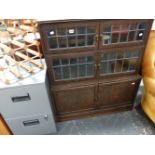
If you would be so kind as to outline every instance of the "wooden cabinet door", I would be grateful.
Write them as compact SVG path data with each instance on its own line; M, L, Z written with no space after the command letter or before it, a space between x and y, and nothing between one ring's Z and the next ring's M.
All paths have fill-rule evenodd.
M1 114L0 115L0 135L12 135L13 134L5 121Z
M92 50L98 48L98 43L96 39L97 36L99 32L99 24L97 21L81 20L82 21L75 20L71 20L69 21L51 22L47 23L43 23L39 24L39 25L44 52L47 54L70 52L71 52L78 50Z
M53 95L55 104L56 112L58 115L61 114L67 114L69 113L82 111L87 110L94 109L94 105L95 91L95 85L85 86L81 85L83 86L75 87L66 88L66 87L60 90L53 90Z
M101 84L101 83L99 84L98 97L98 106L109 107L120 105L133 104L133 100L136 94L140 81L140 79L136 79L138 80L120 81L114 82Z
M118 47L129 46L138 45L142 45L146 44L147 39L152 25L152 20L144 20L140 19L138 20L132 19L134 20L129 19L131 20L109 20L101 22L100 23L100 40L99 47L100 49L105 48Z

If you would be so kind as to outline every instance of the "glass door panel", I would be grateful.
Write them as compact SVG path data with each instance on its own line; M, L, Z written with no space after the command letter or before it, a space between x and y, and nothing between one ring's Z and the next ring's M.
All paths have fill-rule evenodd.
M112 35L111 31L112 33L111 26L108 26L104 28L104 31L102 35L102 42L103 46L105 44L111 44Z
M101 69L100 70L101 74L109 74L114 72L115 62L116 61L104 61L102 62L101 63Z
M126 49L128 50L120 51L109 51L101 54L100 63L100 74L101 76L113 74L128 72L136 72L138 68L142 53L140 49L136 50L134 49L130 50Z
M119 33L115 32L113 32L112 35L112 43L117 43L119 40Z
M119 38L120 26L112 26L112 43L116 43L119 42Z
M47 32L48 42L49 48L57 48L58 47L56 33L56 29L51 29L51 30Z
M127 42L128 40L129 26L128 24L123 24L125 25L121 25L120 28L120 42Z
M58 37L59 47L62 48L66 48L67 46L67 38L65 37Z
M57 40L54 36L53 38L49 38L48 43L49 43L49 47L52 48L57 48Z
M84 48L85 44L86 36L84 35L79 35L81 36L77 36L77 45L78 47L83 46Z
M80 57L63 58L57 58L53 59L52 64L54 80L56 81L65 80L70 80L86 78L93 78L95 75L95 61L94 56L78 56Z
M91 23L89 27L89 25L83 26L75 26L73 27L67 26L55 28L50 28L52 29L47 30L47 33L48 47L50 50L75 48L92 47L96 47L96 39L95 39L97 32L97 27L95 26L91 26Z
M68 36L68 46L69 48L74 47L76 47L76 37L74 36Z
M135 36L136 32L134 31L130 31L129 34L128 41L131 42L129 41L134 41L135 40Z
M88 35L87 36L87 46L90 46L95 44L95 38L94 40L95 36L96 35L90 35L92 34Z
M126 24L124 21L124 23L120 22L120 24L115 24L115 22L110 23L112 24L107 24L103 23L103 25L101 27L101 38L102 36L101 46L117 44L127 43L132 42L143 41L146 29L147 29L147 24L142 22L129 23Z

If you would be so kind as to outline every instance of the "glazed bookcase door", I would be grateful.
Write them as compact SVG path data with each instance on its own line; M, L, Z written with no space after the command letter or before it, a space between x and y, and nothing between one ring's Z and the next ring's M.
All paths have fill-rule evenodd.
M60 83L76 81L87 80L91 80L96 78L96 58L96 54L92 52L83 52L85 53L71 54L65 54L50 56L47 58L48 64L49 72L51 79L54 83Z
M44 51L49 54L56 53L67 52L71 51L72 52L76 50L85 50L89 49L90 50L98 48L98 43L96 39L97 34L98 35L99 28L99 24L100 23L91 21L75 22L74 21L72 22L56 24L50 24L42 25L41 29L41 33L43 37L44 41Z
M123 74L126 75L135 74L139 74L140 69L141 65L141 62L143 54L143 47L133 47L129 48L114 48L106 50L101 50L99 56L99 77L101 78L109 76L122 76Z
M100 23L100 40L99 47L102 48L107 48L123 46L138 45L142 45L145 43L146 43L152 23L152 20L114 20L110 21L105 21Z
M98 106L102 107L109 107L109 108L114 106L133 105L133 101L140 82L140 79L136 79L138 80L121 81L114 82L108 83L101 83L99 84L98 99Z

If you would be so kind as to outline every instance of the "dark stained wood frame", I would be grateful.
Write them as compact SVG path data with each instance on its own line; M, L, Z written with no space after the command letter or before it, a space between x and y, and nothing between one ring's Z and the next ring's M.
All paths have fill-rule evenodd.
M65 80L55 81L53 75L54 75L52 67L52 60L56 58L75 58L81 56L94 56L95 64L95 66L98 66L96 65L101 63L100 62L101 54L106 53L110 51L122 52L125 50L121 48L102 49L97 51L98 52L94 51L86 52L87 51L80 53L82 52L77 53L79 52L68 54L64 54L50 55L46 57L47 64L49 77L52 84L57 85L55 84L60 84L69 83L75 81L75 82L79 81L92 80L98 78L98 79L107 78L112 77L110 76L116 77L126 75L139 74L140 72L142 59L144 51L144 47L142 46L138 46L136 47L129 47L125 48L131 50L137 50L135 49L141 50L142 54L141 59L140 57L139 65L136 71L135 72L131 72L125 73L127 72L121 73L115 73L102 76L100 74L100 69L96 67L94 68L95 71L93 72L95 73L94 77L90 78L75 79L71 80Z
M137 89L139 86L141 79L142 78L137 78L135 79L131 79L119 81L117 81L105 83L100 82L98 86L98 100L97 104L99 108L103 107L103 108L107 107L111 107L119 105L130 104L131 104L132 107L134 100L137 90ZM128 90L129 92L128 87L130 86L131 87L135 87L133 88L134 90L135 91L129 93L135 94L133 96L132 94L132 99L128 99L130 100L126 102L121 102L118 104L117 102L117 105L110 105L110 102L107 106L107 104L101 105L101 101L100 97L102 93L103 94L101 91L100 87L107 86L111 87L110 86L114 87L112 86L117 85L117 87L121 84L125 85L123 86L126 87L127 91L128 92L122 92L125 93L121 96L118 97L122 97L120 98L125 97L129 94ZM111 98L110 98L114 104L116 102L113 98L112 94L110 93L114 93L114 94L117 92L111 92L111 90L109 94L106 95L111 95ZM118 92L122 90L120 89L119 89L115 91L117 91Z
M99 79L105 78L109 78L111 76L116 77L120 76L129 75L136 74L134 75L139 74L140 74L141 67L143 55L144 53L144 46L138 46L134 47L136 46L132 46L130 47L126 47L125 50L131 50L131 52L135 50L140 50L142 54L138 63L138 66L136 71L134 72L128 72L116 73L105 75L100 75L100 73L97 74L99 75L97 75ZM100 58L101 60L101 54L111 52L109 51L123 52L124 50L124 48L112 48L108 49L103 49L99 50L98 55L99 58L98 59L99 64L101 62Z
M89 20L85 19L87 20L67 20L49 21L39 22L39 30L42 37L41 42L42 42L43 50L45 54L52 54L65 53L63 52L69 53L75 51L82 52L86 50L90 50L112 48L116 48L130 46L138 46L146 44L152 24L153 20L151 19L129 19L113 20L115 19L108 20L104 20L100 19L96 20ZM60 49L52 50L48 49L46 33L44 33L44 32L52 27L62 27L67 26L71 27L76 26L82 26L86 25L91 26L96 26L96 35L100 36L99 37L99 41L96 40L96 46L94 47L90 47L72 48ZM146 32L144 35L145 39L144 37L143 41L139 41L123 43L106 45L102 46L101 42L101 38L100 34L103 28L108 25L116 25L127 24L131 24L135 23L137 24L141 22L143 22L147 23L147 27ZM82 25L81 23L82 21Z
M55 102L56 103L55 93L57 92L57 93L70 90L76 90L76 88L88 87L91 86L90 89L93 85L94 87L94 109L85 109L76 111L72 111L65 113L59 113L59 112L56 107L57 105L55 104L55 106L56 112L55 110L56 119L57 121L61 121L75 119L83 117L88 114L88 116L93 115L93 116L98 115L98 113L97 111L109 113L116 112L120 110L119 108L123 109L120 111L122 111L128 107L128 108L132 109L133 107L134 98L135 98L137 90L138 90L141 79L141 76L133 75L132 75L127 77L112 78L109 80L96 81L90 82L83 82L79 83L79 82L72 84L67 84L59 85L51 87L51 92L53 96L54 104ZM113 83L117 84L122 83L132 83L135 82L135 88L133 94L133 98L131 101L127 102L124 103L124 102L117 105L115 105L103 106L98 103L99 98L98 97L98 93L100 85L102 84L106 85L107 84L112 85ZM69 96L65 96L68 97L69 99ZM80 96L80 91L79 94ZM124 93L123 95L125 95Z
M95 64L97 64L97 58L96 60L97 55L96 57L96 52L87 52L79 53L78 52L69 54L64 53L66 54L61 54L53 55L53 56L51 55L47 57L46 58L48 70L49 78L52 83L57 84L69 83L75 81L80 81L96 79L96 69L94 65L94 73L95 73L94 77L87 78L77 79L69 80L65 80L55 81L53 75L54 75L53 70L52 60L56 58L74 58L82 56L93 56L94 58Z
M81 91L84 90L92 91L93 96L90 96L93 98L92 102L91 106L92 105L91 107L83 109L85 108L82 108L84 105L84 107L88 104L91 104L88 102L86 102L82 105L81 105L81 109L79 110L74 111L70 110L68 112L64 111L62 112L58 110L59 108L60 107L65 105L61 105L61 106L57 104L55 104L56 114L59 115L65 115L65 114L67 115L72 113L72 114L76 112L79 112L80 113L84 111L94 110L95 108L95 95L97 95L96 92L97 86L95 83L91 85L84 85L80 86L80 85L76 87L65 87L65 89L56 89L53 91L52 92L54 101L56 102L58 98L57 97L56 98L57 94L68 92L72 93L74 92L72 91L77 91L77 94L81 95L78 97L81 98L79 97L86 94L80 94ZM65 103L71 102L69 101L71 97L73 100L72 96L73 94L70 96L66 96L66 99L64 100L69 100ZM63 101L64 99L63 100L59 98L59 100ZM88 100L88 98L84 98L87 100Z
M124 43L112 44L106 45L102 45L102 39L100 38L99 48L101 49L112 48L126 47L129 46L129 47L132 46L141 46L145 44L146 44L147 40L149 36L149 34L152 24L152 20L148 19L149 20L141 19L135 19L129 20L131 19L127 20L126 19L124 20L117 20L105 21L101 22L100 28L100 32L103 32L101 31L105 28L104 27L112 25L116 25L129 24L134 24L143 23L143 22L147 24L147 26L146 31L144 35L144 39L141 41L130 42Z
M73 53L73 51L76 52L76 51L80 52L80 51L82 52L86 50L88 51L89 50L94 50L98 48L98 41L97 43L96 38L94 38L95 40L95 46L93 47L86 47L72 48L68 48L52 49L52 50L48 48L48 44L47 44L48 42L45 31L49 30L52 27L53 28L57 27L55 28L66 27L72 27L81 26L81 22L77 21L72 22L74 23L70 22L56 23L52 24L52 23L47 24L39 25L39 28L42 38L41 40L43 48L45 54L58 54L58 53L60 54L65 52L66 53ZM99 23L98 23L94 21L83 21L82 24L82 26L92 26L96 27L96 36L99 32Z
M51 90L51 94L53 98L55 110L56 120L61 121L79 118L90 116L115 112L130 110L133 108L133 104L141 79L141 64L143 57L147 41L152 24L153 20L151 19L118 19L102 20L104 19L91 20L87 19L83 20L78 19L76 20L64 20L39 22L39 28L41 35L41 40L45 57L47 63L48 71L50 82ZM54 81L53 77L52 68L52 60L55 58L73 57L77 57L81 55L87 56L88 55L94 55L96 62L97 67L100 61L101 54L113 50L120 52L127 48L132 50L135 49L139 49L142 51L142 55L139 64L137 72L125 73L115 74L103 76L99 76L99 67L95 68L96 72L94 78L88 78L74 80ZM96 47L92 48L77 48L54 50L49 50L47 44L46 35L44 32L44 30L52 26L58 27L65 26L81 26L86 25L96 25L97 35L99 35L99 39L96 43ZM138 23L140 22L147 22L148 26L145 33L145 37L143 41L139 41L126 43L114 44L107 45L101 46L101 37L100 35L101 31L106 25L117 24L121 25L122 24ZM83 109L75 111L69 111L66 113L65 111L60 113L57 108L57 102L56 98L55 93L64 92L70 90L75 90L78 88L79 90L85 87L89 88L89 86L94 88L94 108L90 109ZM114 105L103 106L98 103L98 97L99 89L100 85L110 85L120 83L124 83L130 83L134 82L135 84L133 95L133 99L131 101ZM72 96L72 91L71 91L70 95ZM80 91L78 92L80 96ZM67 96L68 98L71 96Z

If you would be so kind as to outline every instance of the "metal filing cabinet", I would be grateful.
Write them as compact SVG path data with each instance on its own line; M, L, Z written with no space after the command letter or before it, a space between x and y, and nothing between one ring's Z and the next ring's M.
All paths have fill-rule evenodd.
M51 134L56 132L56 128L52 110L51 100L48 94L48 82L46 76L46 69L43 69L37 73L26 78L15 83L10 85L6 85L0 82L0 111L14 134Z

